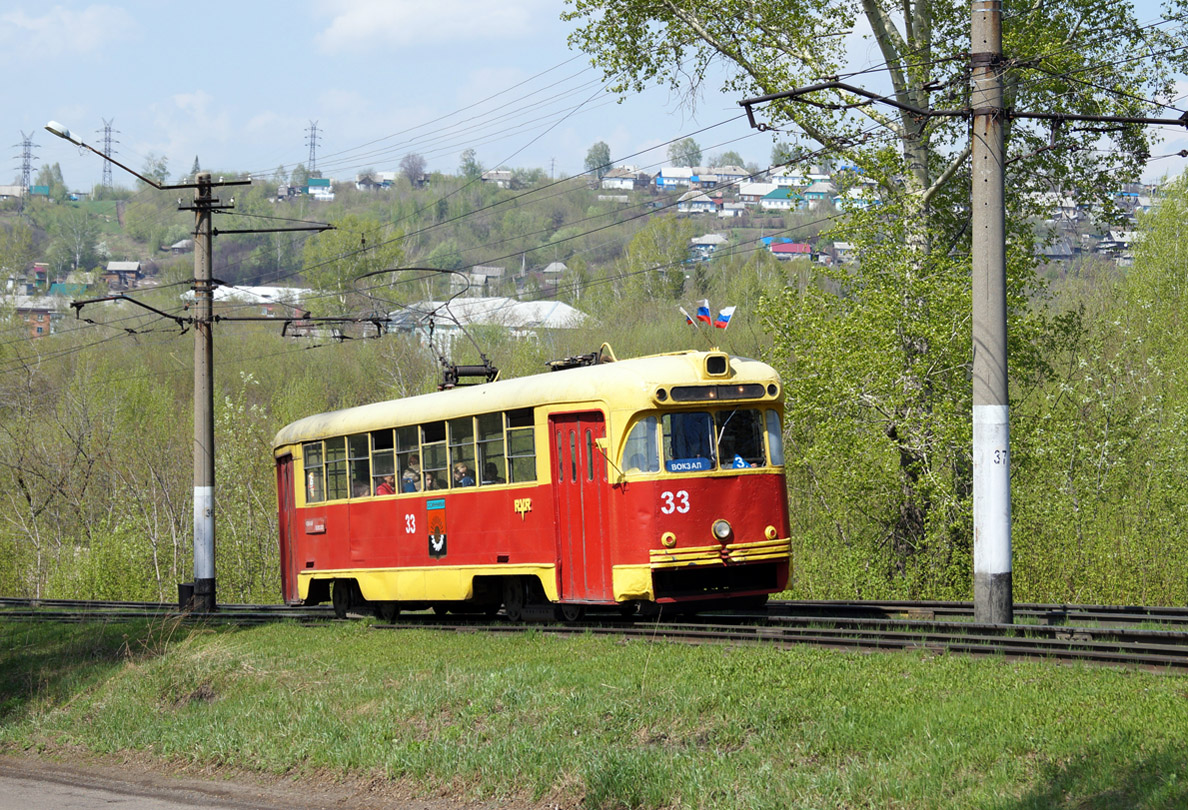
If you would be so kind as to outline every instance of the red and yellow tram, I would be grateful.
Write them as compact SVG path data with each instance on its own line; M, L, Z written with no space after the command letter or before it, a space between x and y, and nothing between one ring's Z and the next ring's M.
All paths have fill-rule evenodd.
M404 608L494 612L501 607L516 621L543 609L572 620L587 606L616 606L627 611L674 603L759 603L787 586L791 557L781 434L782 388L776 371L764 363L715 351L691 351L588 365L310 416L284 427L275 438L283 596L289 604L331 602L341 616L353 608L370 608L387 618Z

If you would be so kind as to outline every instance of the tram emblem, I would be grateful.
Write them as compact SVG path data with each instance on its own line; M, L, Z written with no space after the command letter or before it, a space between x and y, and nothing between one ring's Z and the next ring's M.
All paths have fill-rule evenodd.
M427 501L428 549L428 553L430 557L437 559L445 557L447 552L446 516L444 498Z

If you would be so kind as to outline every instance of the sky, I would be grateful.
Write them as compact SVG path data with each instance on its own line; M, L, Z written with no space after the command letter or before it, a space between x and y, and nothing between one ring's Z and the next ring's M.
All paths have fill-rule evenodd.
M394 171L407 152L423 154L430 170L456 172L461 151L472 147L484 167L538 168L555 177L580 173L590 145L605 140L614 161L657 170L670 140L692 135L707 157L730 149L760 166L768 164L774 135L749 129L735 95L708 90L692 111L665 87L619 99L604 92L601 72L566 43L574 24L561 21L562 0L252 0L195 5L145 0L95 2L7 0L0 9L0 73L7 77L2 95L11 146L7 183L19 178L22 139L32 136L35 169L58 162L68 187L86 191L102 179L102 159L43 130L50 119L62 123L88 144L102 149L105 121L112 125L114 157L139 172L151 156L167 158L171 180L189 173L196 157L203 169L271 176L278 168L310 163L311 125L316 124L316 167L326 176L349 181L363 170ZM858 69L881 60L869 44L854 38L851 67ZM1185 161L1179 157L1153 161L1145 179L1181 172ZM1188 147L1182 132L1172 132L1172 139L1152 153L1160 156ZM1154 0L1139 0L1140 19L1155 17ZM117 167L111 173L116 184L131 187L134 181Z

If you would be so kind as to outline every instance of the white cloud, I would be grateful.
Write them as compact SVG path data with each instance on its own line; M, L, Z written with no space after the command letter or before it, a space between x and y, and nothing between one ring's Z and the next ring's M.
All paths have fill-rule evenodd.
M237 126L233 126L228 111L220 108L213 96L205 91L198 90L193 92L173 94L167 103L150 106L154 124L153 129L157 134L154 142L137 147L142 151L160 153L170 158L170 174L176 176L187 172L195 155L199 156L202 165L213 169L232 168L220 163L222 154L226 152L229 144L234 144Z
M496 4L487 0L366 0L323 0L324 15L331 17L329 26L316 37L320 49L329 53L355 51L394 45L452 45L483 38L521 38L533 31L535 19L543 13L555 18L559 12L554 5L540 0L508 0Z
M135 37L138 30L137 22L126 10L106 5L93 5L79 10L55 6L37 15L32 15L23 10L0 13L0 43L6 43L5 49L10 57L24 58L35 56L39 59L89 55L111 50L116 46Z

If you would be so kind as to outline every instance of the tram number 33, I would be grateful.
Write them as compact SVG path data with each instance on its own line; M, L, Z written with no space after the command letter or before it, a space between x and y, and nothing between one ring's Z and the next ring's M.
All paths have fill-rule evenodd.
M414 514L405 514L405 534L416 534L416 520Z
M673 514L674 512L684 514L689 512L691 507L690 505L688 492L684 490L675 492L669 491L665 491L660 494L660 498L662 503L660 510L663 514Z

